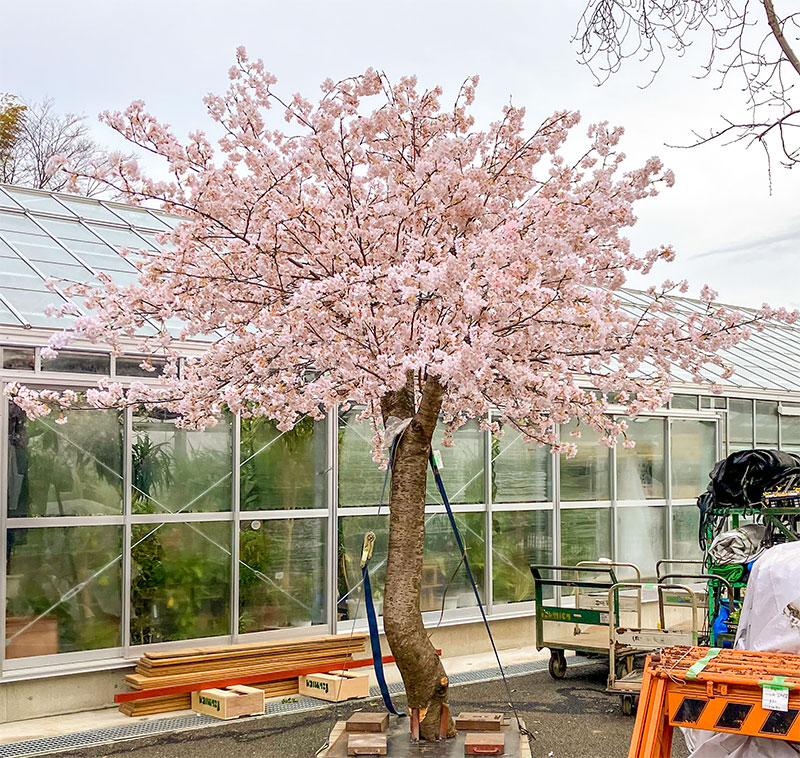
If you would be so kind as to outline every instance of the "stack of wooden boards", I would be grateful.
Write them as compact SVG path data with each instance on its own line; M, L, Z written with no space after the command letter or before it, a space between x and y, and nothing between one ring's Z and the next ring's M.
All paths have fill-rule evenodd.
M126 676L125 681L134 690L145 691L164 687L197 685L196 690L204 689L208 682L286 671L287 678L260 684L254 681L247 684L263 690L266 697L286 696L298 693L298 677L290 675L291 670L304 666L343 665L365 649L366 634L357 635L325 636L204 648L196 648L146 653L138 662L135 673ZM128 716L140 716L190 708L191 694L186 693L166 695L120 703L119 710Z

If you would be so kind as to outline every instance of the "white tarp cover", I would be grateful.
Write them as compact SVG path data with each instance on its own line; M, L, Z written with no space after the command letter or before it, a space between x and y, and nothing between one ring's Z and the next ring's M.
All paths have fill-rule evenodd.
M757 557L763 550L761 544L766 532L766 527L759 524L748 524L736 529L719 534L713 541L709 550L711 559L717 564L723 565L740 564L746 564Z
M748 584L735 643L735 649L794 653L800 655L800 541L773 546L763 553L755 562ZM683 733L691 753L689 758L795 758L800 755L800 744L776 739L758 738L696 730L684 729Z

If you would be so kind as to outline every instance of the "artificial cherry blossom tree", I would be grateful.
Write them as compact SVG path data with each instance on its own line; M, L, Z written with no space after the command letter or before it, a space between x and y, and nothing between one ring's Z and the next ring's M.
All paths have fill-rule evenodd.
M325 81L319 102L276 94L274 78L240 49L225 96L208 95L205 104L220 136L215 144L201 131L182 142L137 101L123 113L103 114L106 122L136 146L165 160L168 179L148 179L134 160L118 157L90 172L135 202L156 203L185 220L164 236L161 253L138 252L139 283L120 288L106 278L101 288L77 288L92 315L79 317L50 343L57 350L78 336L119 349L133 341L140 350L169 357L169 367L161 387L107 382L87 394L91 405L168 405L189 425L206 426L226 407L245 416L266 416L288 430L306 414L319 419L332 407L359 405L373 426L376 461L385 460L384 429L389 418L408 421L392 462L389 545L383 610L385 633L405 683L409 706L422 710L421 736L434 738L447 692L447 677L423 626L420 609L426 479L432 435L438 422L453 430L473 417L493 432L511 424L532 441L571 454L577 441L559 441L555 428L570 421L596 428L610 446L625 431L626 423L607 414L608 391L628 416L663 405L675 365L699 378L704 365L727 371L716 351L745 337L749 328L766 318L793 319L783 311L731 312L711 304L714 294L706 288L699 308L680 313L666 294L680 284L650 290L650 305L633 311L618 296L628 276L674 256L667 246L637 255L621 233L635 222L633 204L673 181L655 157L638 170L622 171L621 130L599 124L567 141L580 119L576 112L557 112L532 131L524 125L525 110L508 105L486 130L477 129L469 112L478 79L467 79L450 108L443 105L441 89L421 91L413 77L394 84L375 70L339 82ZM12 386L13 400L34 417L78 398ZM175 370L182 339L209 339L207 352ZM185 325L178 335L165 324L178 318ZM288 123L282 129L271 122L275 111Z

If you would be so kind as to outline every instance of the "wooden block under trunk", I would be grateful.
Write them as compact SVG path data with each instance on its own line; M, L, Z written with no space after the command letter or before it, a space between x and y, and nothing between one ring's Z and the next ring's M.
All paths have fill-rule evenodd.
M240 685L234 685L225 689L212 688L192 693L191 701L193 710L200 713L222 719L231 719L246 715L258 715L264 713L264 691L257 688Z
M388 728L389 718L389 713L363 712L358 712L351 715L346 722L346 731L352 733L384 732Z
M487 732L492 731L500 731L504 723L504 715L500 713L476 712L461 712L455 719L455 725L458 730Z
M498 732L492 732L490 733L468 733L465 738L464 749L464 755L502 755L505 751L505 734Z
M299 694L329 701L341 701L353 698L369 697L369 674L357 674L345 671L340 674L308 674L299 678Z
M347 750L347 756L374 756L387 755L387 738L385 734L361 734L356 733L348 735Z

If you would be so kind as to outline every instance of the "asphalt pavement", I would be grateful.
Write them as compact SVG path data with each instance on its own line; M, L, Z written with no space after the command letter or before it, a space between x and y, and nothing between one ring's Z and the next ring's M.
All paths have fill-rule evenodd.
M604 693L607 667L599 664L570 666L564 680L555 681L545 672L514 677L508 679L519 714L536 738L533 747L533 758L626 758L634 719L622 715L618 700ZM364 701L352 701L335 707L329 705L313 711L226 722L214 727L171 733L142 739L119 742L80 750L48 754L69 758L246 758L312 758L324 742L334 722L367 705ZM509 710L502 680L451 687L450 701L454 712L476 710ZM687 754L682 738L677 733L672 758L684 758ZM369 708L379 710L381 701L373 701ZM397 705L404 705L402 697L396 697Z

